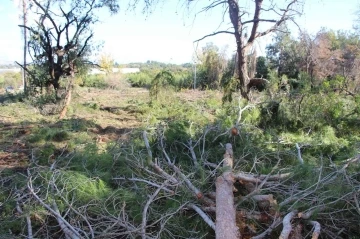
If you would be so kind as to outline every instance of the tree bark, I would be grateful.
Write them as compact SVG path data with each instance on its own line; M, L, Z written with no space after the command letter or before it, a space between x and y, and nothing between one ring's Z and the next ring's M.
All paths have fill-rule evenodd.
M234 78L238 80L241 95L246 99L249 99L248 94L246 90L246 85L249 79L247 72L247 63L246 52L247 48L245 45L245 40L242 36L242 28L243 28L239 14L239 9L238 2L234 0L228 0L229 12L231 22L234 28L234 34L237 46L237 51L235 67Z
M60 120L64 118L66 114L68 106L70 105L71 99L72 83L69 87L67 94L65 98L65 103L63 108L60 114L59 118Z
M233 159L233 155L232 148L231 144L226 144L226 152L224 158L223 169L225 170L223 174L217 178L216 183L216 239L232 239L241 238L238 228L236 224L236 210L234 206L234 202L233 189L234 179L232 173Z
M240 86L240 92L243 98L249 100L249 98L247 88L247 84L249 83L249 79L247 65L247 47L246 47L240 51L242 52L241 54L237 54L238 56L238 66L237 66L239 70L236 77L238 79Z

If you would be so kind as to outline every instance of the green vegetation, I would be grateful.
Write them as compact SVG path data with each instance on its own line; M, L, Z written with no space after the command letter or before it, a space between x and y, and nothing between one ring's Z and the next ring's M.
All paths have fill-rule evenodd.
M81 84L80 82L80 86L87 87L93 87L103 89L107 87L108 87L108 85L105 80L105 77L106 76L98 74L100 75L89 75L85 77L83 77L83 80Z
M165 71L171 72L173 79L171 84L177 89L187 89L192 88L193 84L193 70L191 65L185 64L180 66L172 64L166 64L152 61L148 61L147 63L136 63L128 64L121 67L135 67L140 68L140 73L134 73L127 75L128 80L133 87L141 87L150 88L153 80L160 72Z
M4 88L8 86L12 86L15 90L16 89L22 85L21 74L20 72L3 72L5 73L0 74L0 88Z
M238 46L236 54L228 61L225 52L210 42L197 53L197 63L178 65L149 61L145 63L131 63L126 66L141 68L139 73L124 75L111 73L115 61L108 55L103 55L98 62L107 74L88 75L86 65L90 50L90 26L98 20L91 12L100 7L108 7L115 13L119 6L113 1L94 1L85 4L78 0L68 14L63 10L57 14L35 2L42 14L34 26L29 25L30 37L29 45L36 60L28 69L29 91L25 94L0 92L0 238L214 238L213 222L217 220L215 210L221 200L214 198L214 193L225 177L223 173L231 170L224 158L232 158L234 162L231 173L230 195L234 196L237 227L244 238L257 237L266 232L261 238L279 238L286 223L285 218L295 214L289 224L298 234L297 238L317 237L314 225L321 225L321 238L358 238L360 234L358 226L360 219L360 75L357 67L360 57L359 32L336 32L322 29L314 37L302 32L297 40L286 32L286 27L275 21L282 29L276 33L273 43L267 47L267 56L258 57L252 47L256 38L258 25L254 25L247 42L242 42L245 31L241 11L236 2L229 8L232 26L242 31L235 35ZM7 73L0 75L0 86L19 86L20 74ZM78 31L70 40L68 28L72 23ZM43 24L45 17L55 27L47 29ZM294 11L293 0L283 14ZM53 47L50 35L59 43ZM63 42L59 40L64 31L67 35ZM259 12L255 12L253 23L257 22ZM213 2L208 9L221 5Z
M194 78L191 65L178 66L153 62L130 65L140 67L142 72L134 74L79 75L74 79L73 100L67 110L67 118L59 120L56 115L43 116L39 114L57 107L61 92L35 95L26 98L21 94L4 94L0 99L2 103L0 149L0 188L1 236L25 234L30 218L32 230L41 237L64 237L64 232L57 220L63 220L82 230L81 235L97 238L113 236L139 237L142 233L134 228L145 228L146 233L163 238L191 238L214 237L214 232L192 207L193 203L203 209L208 206L194 194L193 187L202 192L209 201L215 189L215 180L223 171L220 167L226 143L232 143L234 159L234 172L261 178L269 177L255 194L252 189L257 186L242 179L234 183L236 210L251 216L238 219L242 235L256 236L270 226L277 214L281 218L293 210L308 217L295 219L303 226L302 235L312 234L312 227L307 224L309 219L321 223L324 239L338 232L332 225L343 228L339 236L346 238L357 237L359 185L360 99L356 69L350 69L343 75L336 64L329 69L315 67L312 71L302 68L306 54L293 59L294 53L303 42L284 37L278 45L270 46L268 56L258 58L255 77L267 77L266 89L260 92L256 88L249 90L249 100L244 99L236 89L238 83L233 76L235 59L225 62L217 48L210 44L203 50L202 63L197 65L198 90L191 90ZM352 43L352 35L321 33L321 37L333 39L334 51L346 60L346 48L335 42ZM276 201L267 206L247 198L251 195L271 195ZM280 223L272 231L268 238L278 238L281 231ZM263 220L254 219L251 211L263 215ZM60 213L65 218L59 219L46 205ZM279 60L275 57L284 57L283 65L273 65ZM279 46L283 48L282 56L276 53ZM207 214L214 220L215 214L210 210ZM280 179L275 179L280 175L287 175ZM190 183L185 185L184 176Z
M198 202L190 190L183 186L170 186L157 176L150 166L151 162L144 143L142 132L146 130L153 157L164 170L171 173L171 166L166 166L163 149L167 154L195 186L205 193L214 191L214 180L219 173L205 165L220 164L225 149L220 145L232 142L235 160L235 171L263 174L291 173L289 178L273 187L266 185L261 190L261 194L271 193L278 202L278 210L283 213L296 209L302 213L314 208L311 218L320 222L323 227L330 231L333 215L328 212L336 213L340 208L349 207L346 211L336 215L338 225L344 227L343 236L358 236L356 225L358 218L348 203L352 202L359 168L358 163L351 163L342 171L347 162L359 153L359 143L360 138L358 97L328 91L328 86L324 85L312 89L305 86L291 90L284 94L284 90L274 85L262 93L254 92L252 96L263 101L254 104L243 100L222 104L220 92L214 91L184 91L158 94L156 100L150 100L150 93L140 88L126 88L129 97L123 98L117 90L105 89L77 88L67 119L58 121L56 117L40 116L31 108L23 103L10 103L4 106L5 119L0 144L4 149L16 142L25 154L21 156L14 148L11 156L3 156L7 151L1 151L1 156L8 165L1 168L1 235L26 233L26 215L30 215L33 231L43 235L42 228L46 222L48 233L55 235L59 229L58 223L49 216L49 212L35 197L21 197L29 194L28 187L36 188L36 195L46 204L55 205L66 220L76 219L87 235L91 234L89 224L99 237L109 235L98 227L97 220L112 224L112 218L120 216L131 226L141 225L149 195L156 195L148 210L147 219L154 229L148 228L147 232L156 234L162 226L168 228L159 232L162 238L170 237L170 228L172 235L199 238L213 233L195 211L189 210L188 202ZM246 194L243 188L239 187L236 198L238 207L243 209L255 207L250 202L239 200ZM240 130L239 135L233 136L227 132L239 119L239 110L243 110L238 126ZM299 164L295 144L300 146L304 165ZM14 106L22 110L22 114L27 115L27 122L18 117ZM297 193L299 200L291 200L291 188ZM281 82L280 78L270 72L271 81ZM272 232L272 237L277 237L282 228L278 227ZM148 183L168 186L156 193L157 187ZM16 201L21 205L22 213L16 212ZM119 225L115 228L118 232L126 232L123 226ZM245 221L258 230L262 230L250 221ZM136 232L128 232L129 237L137 235ZM171 76L165 73L157 76ZM159 84L158 89L162 89L163 84ZM311 227L303 229L310 232ZM191 156L190 147L195 155ZM236 100L240 96L233 94ZM20 156L22 160L14 160Z

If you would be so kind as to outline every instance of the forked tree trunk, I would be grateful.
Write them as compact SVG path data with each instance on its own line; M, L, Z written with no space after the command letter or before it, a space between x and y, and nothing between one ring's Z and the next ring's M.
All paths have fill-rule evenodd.
M233 159L233 153L231 144L227 143L226 146L226 152L224 156L223 169L224 173L216 179L216 239L236 239L241 238L238 228L236 224L236 210L234 204L233 186L234 182L234 178L232 173Z

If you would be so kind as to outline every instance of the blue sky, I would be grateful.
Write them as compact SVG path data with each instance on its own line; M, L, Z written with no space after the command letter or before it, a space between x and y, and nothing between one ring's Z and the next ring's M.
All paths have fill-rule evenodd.
M189 11L182 5L181 1L167 0L157 5L152 14L146 15L142 14L141 6L135 11L127 11L127 6L122 4L120 13L114 16L105 11L99 13L101 22L94 27L95 37L95 42L102 42L103 46L99 53L110 54L118 63L141 62L152 60L174 63L183 63L192 61L195 48L200 48L208 42L213 42L221 48L226 46L230 55L235 49L234 38L230 35L220 35L209 38L196 45L193 41L217 30L221 19L221 11L214 11L197 15L195 19L194 15L201 7L202 2L209 3L207 0L200 1L196 6ZM304 15L297 21L301 28L306 30L310 33L316 33L322 27L335 30L352 30L353 21L356 17L355 12L359 7L360 0L305 0ZM19 16L20 10L12 0L1 0L0 11L0 27L1 31L0 44L0 63L7 62L21 61L22 52L21 32L17 25L21 22ZM271 42L271 36L258 41L260 54L265 54L264 47ZM226 29L228 25L223 24L221 29ZM245 1L248 6L252 1ZM297 31L294 25L292 30ZM286 0L275 0L279 2Z

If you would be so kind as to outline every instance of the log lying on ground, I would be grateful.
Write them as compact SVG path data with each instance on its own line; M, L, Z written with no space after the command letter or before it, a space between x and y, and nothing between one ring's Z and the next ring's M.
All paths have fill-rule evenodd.
M216 239L232 239L241 238L238 228L236 224L236 210L234 206L234 199L233 190L234 178L232 174L233 158L233 153L231 144L226 144L226 152L224 156L223 166L224 172L216 180Z

